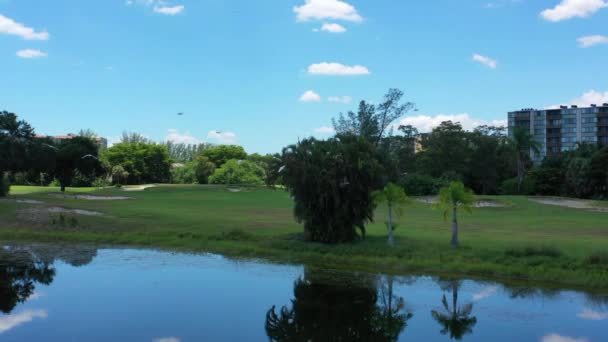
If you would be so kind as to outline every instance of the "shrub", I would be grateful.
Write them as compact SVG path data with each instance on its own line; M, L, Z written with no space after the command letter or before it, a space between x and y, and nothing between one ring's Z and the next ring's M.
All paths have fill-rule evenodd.
M188 162L183 166L175 168L171 170L172 183L177 184L193 184L197 183L195 171L195 166L193 162Z
M503 181L500 187L500 194L505 195L529 195L534 194L534 183L529 177L525 177L521 187L521 191L518 191L517 179L513 178Z
M110 184L107 179L103 177L98 177L100 178L96 178L92 183L92 186L98 188L103 188L109 186Z
M562 256L562 252L557 248L553 246L527 246L522 248L509 248L505 250L505 255L513 257L528 257L541 256L553 258L557 258Z
M10 182L7 174L2 174L0 177L0 197L4 197L8 196L10 189Z
M590 255L586 258L585 262L592 265L608 265L608 252L604 251L599 251Z
M263 185L264 170L254 163L246 160L233 160L228 161L221 167L214 172L209 178L209 184L235 184L258 185Z
M443 181L440 180L427 175L413 173L402 177L399 183L404 189L407 194L411 196L423 196L436 195L439 191L440 188L446 185Z

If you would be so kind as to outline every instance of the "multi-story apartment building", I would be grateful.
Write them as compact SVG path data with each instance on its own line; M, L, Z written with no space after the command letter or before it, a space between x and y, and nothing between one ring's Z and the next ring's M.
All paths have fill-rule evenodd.
M535 139L540 145L540 153L535 154L531 151L532 160L536 163L540 163L544 157L561 152L575 149L579 143L596 144L602 146L608 146L608 102L601 105L593 105L584 108L563 106L555 109L538 110L529 108L508 113L508 124L509 136L512 136L514 128L520 127L529 130Z

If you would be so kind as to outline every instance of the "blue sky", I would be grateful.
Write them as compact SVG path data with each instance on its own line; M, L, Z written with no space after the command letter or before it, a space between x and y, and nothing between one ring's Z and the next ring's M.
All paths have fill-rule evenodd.
M479 123L505 122L507 111L527 107L545 107L558 104L608 102L608 0L444 0L422 1L384 0L115 0L93 1L69 0L0 0L0 109L15 112L43 134L63 134L89 128L113 141L124 131L138 132L156 140L234 142L242 145L250 152L279 152L282 147L312 134L323 138L331 124L331 117L355 108L360 99L378 102L389 87L404 90L407 99L416 103L420 111L409 113L405 121L425 130L444 119L460 120L467 128Z

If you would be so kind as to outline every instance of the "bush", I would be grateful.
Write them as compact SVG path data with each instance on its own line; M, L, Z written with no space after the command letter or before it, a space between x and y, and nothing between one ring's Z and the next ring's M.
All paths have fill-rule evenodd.
M521 248L510 248L505 250L505 255L513 257L527 257L542 256L546 257L557 258L561 256L562 252L558 248L551 246L528 246Z
M0 197L4 197L8 196L10 189L10 183L9 178L7 174L3 174L0 179Z
M103 188L109 186L110 184L107 179L103 177L98 177L100 178L96 178L92 183L92 186L98 188Z
M608 265L608 252L604 251L599 251L592 254L585 259L586 263L593 265Z
M403 177L402 177L399 183L404 189L407 194L411 196L427 196L434 195L438 194L440 188L446 185L442 180L434 178L430 176L421 174L409 174Z
M251 161L243 160L233 160L228 161L221 167L214 172L209 178L209 184L233 184L256 185L263 185L264 170Z
M534 194L534 183L529 177L525 177L521 187L521 191L518 191L517 180L516 178L506 179L508 180L503 181L500 187L500 195L530 195Z
M197 181L195 171L195 163L189 162L183 166L175 168L171 170L172 180L172 184L195 184Z

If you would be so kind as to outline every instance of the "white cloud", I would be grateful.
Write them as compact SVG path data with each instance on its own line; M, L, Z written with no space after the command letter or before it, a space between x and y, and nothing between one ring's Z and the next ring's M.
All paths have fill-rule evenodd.
M570 19L576 17L587 17L597 12L601 9L608 6L608 2L601 0L563 0L553 8L547 9L541 12L541 16L546 20L554 22Z
M483 64L493 69L496 69L497 67L497 61L493 59L486 56L481 55L477 54L473 54L472 60Z
M368 68L360 65L348 66L343 64L337 63L333 63L321 62L323 63L314 64L310 65L307 70L309 74L320 75L348 76L353 75L367 75L371 73Z
M593 310L588 308L584 308L581 312L577 314L577 318L578 317L582 319L591 320L595 321L608 320L608 312L601 312Z
M176 337L161 337L163 338L158 338L153 340L153 342L180 342L180 339Z
M7 315L0 317L0 334L10 330L22 324L30 322L36 318L46 318L48 315L47 311L43 310L27 310L20 313L16 314Z
M594 90L590 90L579 97L571 100L566 105L574 105L582 107L587 107L591 105L591 104L595 104L600 105L604 103L608 103L608 91L603 92ZM545 108L548 109L552 109L559 108L561 105L552 105Z
M347 29L343 26L339 24L335 23L326 23L321 26L320 31L323 31L333 33L343 33L347 31Z
M185 6L181 5L178 5L174 6L154 6L153 10L157 13L168 15L175 15L181 13L185 8Z
M305 4L293 8L294 13L296 13L296 17L298 21L320 20L327 19L344 20L346 21L361 22L363 19L358 13L355 7L341 0L305 0Z
M478 292L473 294L473 300L475 301L479 301L487 298L492 296L497 292L498 288L497 286L488 286Z
M300 96L299 101L304 102L320 102L321 100L321 96L312 90L309 90Z
M334 134L335 132L334 128L326 126L324 126L314 129L315 134L316 133L329 135L330 134Z
M106 65L105 70L109 71L113 71L114 69L114 67L112 66L107 66Z
M505 126L507 125L507 120L486 120L473 118L467 113L463 113L459 114L439 114L435 116L423 115L425 114L414 116L405 117L394 126L395 128L402 125L410 125L417 128L421 133L430 132L434 128L438 126L445 121L459 122L465 130L472 130L476 127L482 125Z
M34 291L27 299L27 301L35 300L39 299L44 296L44 294L39 292Z
M166 137L165 138L166 141L169 141L175 143L194 144L198 144L202 143L202 141L193 136L188 132L182 133L175 129L169 129Z
M567 336L564 336L556 334L551 334L542 337L541 342L588 342L590 341L584 338L575 338Z
M608 44L608 36L597 35L593 35L591 36L587 36L581 37L577 39L578 42L580 47L586 48L601 44Z
M34 58L39 58L48 56L48 54L39 50L33 49L23 49L25 50L21 50L17 51L16 55L21 58L31 59Z
M236 138L237 138L236 134L232 132L228 132L210 131L207 136L207 139L212 140L218 143L225 144L232 144L236 143Z
M328 101L331 102L343 103L347 104L351 102L352 100L353 99L349 96L331 96L333 97L328 97Z
M40 32L36 32L33 28L25 26L25 25L17 22L10 18L4 16L0 14L0 34L6 34L19 36L23 39L28 40L48 40L50 36L49 32L44 31Z

